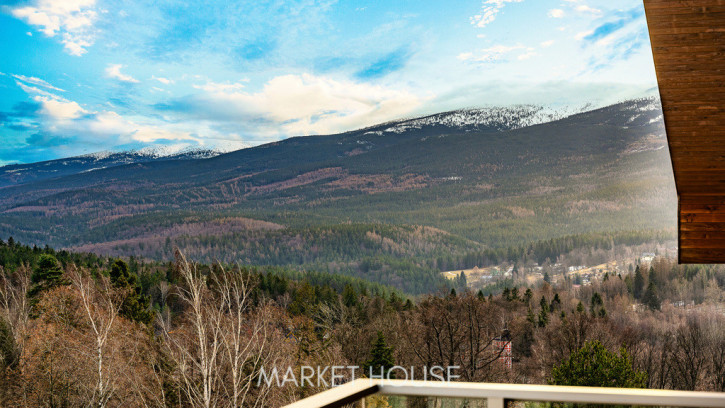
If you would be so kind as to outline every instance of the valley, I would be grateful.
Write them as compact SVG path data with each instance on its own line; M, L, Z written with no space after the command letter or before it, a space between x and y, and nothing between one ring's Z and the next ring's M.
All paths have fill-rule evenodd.
M581 113L556 112L533 106L464 110L393 122L336 135L297 137L224 154L204 153L199 156L112 159L107 155L98 157L99 163L74 158L23 166L23 178L10 178L19 168L0 168L5 185L0 188L0 235L30 243L114 256L140 256L148 259L169 260L175 246L199 261L282 266L347 274L395 286L411 293L432 292L448 284L439 272L456 268L488 267L502 262L525 263L532 258L543 263L547 255L551 264L574 249L590 245L594 249L616 245L657 245L674 237L676 200L659 105L655 99L639 99ZM572 236L581 243L552 247L544 258L533 248ZM72 168L58 177L49 177L43 168Z

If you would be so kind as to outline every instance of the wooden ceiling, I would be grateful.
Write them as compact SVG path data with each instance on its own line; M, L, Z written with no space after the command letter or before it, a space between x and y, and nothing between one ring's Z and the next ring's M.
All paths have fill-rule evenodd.
M644 0L644 4L659 87L667 135L679 200L679 263L725 263L725 0Z

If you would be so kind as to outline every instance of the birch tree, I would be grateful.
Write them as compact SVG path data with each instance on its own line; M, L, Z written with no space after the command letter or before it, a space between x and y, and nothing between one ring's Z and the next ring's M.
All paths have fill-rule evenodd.
M85 316L88 322L93 340L93 353L95 361L96 380L94 389L91 397L92 407L105 408L113 395L114 389L109 371L108 364L105 360L109 338L115 321L118 316L119 308L123 301L123 294L114 291L105 275L95 279L91 278L86 270L72 266L68 273L72 286L77 290Z

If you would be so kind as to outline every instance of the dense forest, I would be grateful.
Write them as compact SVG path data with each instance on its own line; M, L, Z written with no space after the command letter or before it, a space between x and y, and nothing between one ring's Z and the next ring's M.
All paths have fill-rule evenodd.
M297 368L304 366L357 365L363 375L366 368L454 366L462 381L596 385L601 373L573 376L586 356L599 356L622 373L618 386L725 391L725 320L722 309L725 267L702 265L681 266L664 257L633 265L631 273L609 274L585 287L564 279L553 286L543 281L529 287L516 277L488 292L453 287L435 294L411 296L385 286L342 275L244 264L196 264L177 251L173 263L143 262L135 258L118 259L25 246L10 240L0 243L0 405L10 407L82 406L119 407L257 407L278 406L322 390L326 384L268 386L259 381L261 370ZM501 365L501 351L493 340L505 332L512 340L512 368Z
M105 166L106 162L72 159L5 168L0 202L0 237L12 236L26 243L117 257L135 257L146 260L171 261L174 246L199 263L240 263L337 273L391 285L410 294L432 293L447 284L436 272L517 262L556 263L558 258L581 248L603 249L624 245L659 244L674 239L676 198L658 100L641 98L543 123L527 120L538 111L526 106L449 113L395 122L335 135L297 137L209 158L180 160L157 160Z

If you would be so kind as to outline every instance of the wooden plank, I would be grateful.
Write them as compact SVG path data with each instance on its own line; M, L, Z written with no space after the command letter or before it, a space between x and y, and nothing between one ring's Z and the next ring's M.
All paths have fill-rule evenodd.
M653 47L660 46L681 46L684 44L699 43L701 44L707 41L712 42L721 40L725 37L725 33L719 32L712 32L710 33L689 33L681 34L667 33L661 34L653 38L652 45Z
M689 104L673 103L669 103L667 107L662 107L662 112L670 114L683 113L695 113L717 111L723 110L718 106L714 104L701 105L697 106Z
M725 230L725 224L711 223L681 223L680 232L681 234L685 232L716 232Z
M696 248L680 248L680 260L689 263L722 263L725 259L725 249L707 248L698 249Z
M678 208L679 262L725 262L725 95L725 0L645 0L644 4L661 98L668 144L679 197Z
M725 239L684 239L680 237L679 247L682 249L721 249L725 250Z
M725 163L715 164L706 164L694 163L690 161L685 161L685 162L673 160L674 166L678 168L678 172L684 172L703 169L704 170L721 172L725 172Z
M710 7L725 6L725 0L711 0L707 1L697 0L644 0L644 6L649 17L650 11L655 12L659 10L667 10L666 13L673 9L677 10L688 9L700 9L704 7Z
M666 87L665 92L673 92L673 90L689 89L690 90L706 90L712 88L725 88L725 84L721 82L725 74L723 75L718 75L707 77L697 77L677 75L672 77L659 80L660 86Z
M703 205L725 205L725 194L721 195L700 195L694 196L682 194L679 197L679 202L681 206L686 204Z
M714 192L718 192L722 193L725 192L722 188L717 188L716 186L712 186L706 185L697 187L693 186L684 186L681 184L677 185L677 190L679 194L698 195L706 195L711 194Z
M725 205L720 204L702 203L684 203L680 202L680 211L684 213L725 213Z
M684 230L680 232L680 238L682 241L687 240L705 240L712 239L721 240L725 240L725 230L705 231L692 231Z
M650 29L650 38L655 37L662 34L684 34L707 33L725 33L725 28L715 27L704 28L702 27L682 27L680 28L664 28Z
M683 63L718 63L722 62L725 57L725 53L721 51L712 51L708 52L674 53L664 60L659 60L655 57L655 64L658 66L666 67L674 65L680 65Z
M718 12L708 13L701 13L683 14L664 14L653 16L647 19L647 24L650 29L666 28L670 28L674 29L684 27L697 27L705 29L716 27L718 21L722 20L725 13Z
M706 249L683 249L685 248L679 250L679 257L678 259L679 263L692 264L708 264L725 263L725 255L720 250Z
M721 223L725 224L725 214L721 213L711 214L696 213L692 213L680 212L680 223Z
M709 6L686 7L673 7L666 9L661 9L654 8L650 10L647 10L647 20L658 18L665 16L675 16L699 14L716 13L721 13L725 12L725 6L719 5L707 5Z

